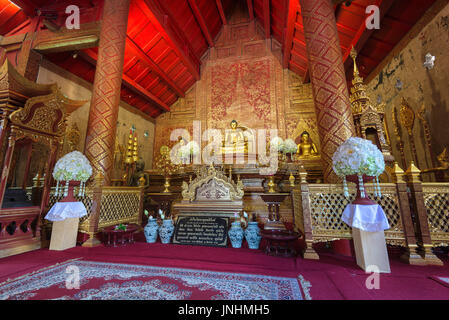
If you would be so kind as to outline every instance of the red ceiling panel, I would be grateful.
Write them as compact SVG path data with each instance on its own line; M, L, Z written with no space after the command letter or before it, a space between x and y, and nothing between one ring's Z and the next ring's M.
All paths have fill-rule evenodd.
M305 78L308 68L306 47L299 4L297 0L209 0L131 0L128 25L124 67L124 83L121 94L122 99L128 103L152 116L156 116L163 112L164 106L158 105L157 98L165 105L171 105L191 87L198 78L200 59L213 42L223 26L223 17L227 23L234 10L240 10L251 5L257 22L265 31L265 23L269 20L269 34L283 46L285 66ZM351 46L362 40L363 44L359 50L359 62L362 75L370 73L414 25L435 0L355 0L350 6L340 5L336 6L336 16L343 56L347 60ZM98 20L101 15L102 1L86 0L67 0L61 1L39 0L15 0L23 10L19 10L7 0L0 0L0 36L12 32L27 32L26 25L29 17L34 17L37 8L59 11L59 22L64 20L64 9L67 4L78 4L82 11L82 23ZM74 60L71 52L46 55L48 59L86 80L93 83L97 49L87 49ZM380 30L370 31L364 30L365 8L371 4L377 4L384 8ZM348 78L351 77L350 67L351 63L347 62ZM293 21L292 25L287 25L289 15ZM219 7L223 9L223 16L220 15ZM148 94L153 95L157 100L152 100ZM289 9L293 7L293 11L290 16Z

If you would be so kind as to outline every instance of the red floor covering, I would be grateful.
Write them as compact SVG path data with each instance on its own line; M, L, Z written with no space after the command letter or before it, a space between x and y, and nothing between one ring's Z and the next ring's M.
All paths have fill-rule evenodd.
M18 255L0 259L0 282L15 278L24 274L74 258L83 258L83 260L131 264L185 268L205 270L272 275L290 277L297 277L301 274L305 279L311 283L310 294L313 300L326 299L338 300L343 299L355 300L388 299L449 300L449 288L430 278L432 276L449 276L449 260L446 255L439 255L444 262L444 266L411 266L401 262L397 254L394 250L390 252L391 273L380 275L380 289L369 289L364 285L368 275L356 265L355 258L342 256L323 248L319 250L320 257L319 261L279 257L268 256L261 250L240 249L174 245L166 245L159 243L147 244L141 238L134 244L116 248L100 246L93 248L77 247L60 252L43 249Z

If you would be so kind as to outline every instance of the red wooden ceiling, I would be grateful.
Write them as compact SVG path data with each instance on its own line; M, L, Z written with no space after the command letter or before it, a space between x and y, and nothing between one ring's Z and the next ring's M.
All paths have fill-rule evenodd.
M153 117L169 110L170 106L190 88L199 78L201 58L208 48L214 45L214 40L227 22L238 2L247 8L249 20L254 17L264 31L266 37L272 37L283 45L283 65L300 75L307 81L308 69L304 36L299 0L131 0L125 55L123 83L121 97L126 102ZM352 45L358 49L362 75L366 76L376 67L436 0L355 0L349 7L343 4L335 6L337 23L342 51L348 78L351 78L351 62L348 56ZM30 19L35 16L38 8L45 13L59 12L59 21L64 21L64 8L69 4L76 4L80 6L82 23L98 20L101 15L102 0L66 0L60 1L38 0L13 0L22 10L7 0L0 0L0 35L8 35L27 32ZM88 81L93 82L97 52L96 48L82 50L75 59L72 52L48 54L46 58ZM365 7L372 4L380 5L381 11L381 28L377 30L365 30Z

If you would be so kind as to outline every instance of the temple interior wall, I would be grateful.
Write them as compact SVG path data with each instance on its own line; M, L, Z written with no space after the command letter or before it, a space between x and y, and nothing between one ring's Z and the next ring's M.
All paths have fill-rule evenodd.
M418 23L398 45L375 73L373 79L367 78L367 84L371 94L372 101L386 103L385 111L388 129L391 140L393 154L398 162L401 157L397 141L392 118L394 107L399 111L402 98L405 98L415 114L415 118L413 130L413 135L419 160L417 165L421 170L434 167L429 149L426 143L425 133L421 121L418 117L418 111L423 105L425 109L425 116L430 127L431 135L431 144L434 152L433 161L442 152L445 147L449 149L449 127L447 123L449 118L449 92L447 88L449 81L449 57L447 53L449 38L449 4L426 25ZM402 130L401 137L404 142L407 165L412 161L412 152L407 131L400 122L398 116L398 124ZM423 66L427 52L436 57L434 69L428 70ZM400 88L399 82L403 84Z
M311 84L303 84L301 78L281 65L281 46L274 40L264 39L262 30L255 23L238 23L229 25L221 31L213 48L209 49L202 59L201 78L189 90L184 98L179 98L171 107L171 112L160 115L156 120L154 157L158 155L160 147L164 145L171 147L176 143L177 135L173 135L171 142L170 136L174 129L183 128L193 134L193 121L201 122L201 130L210 129L220 129L224 139L225 129L230 129L230 123L233 119L237 120L239 125L252 129L277 129L279 137L297 139L304 130L308 130L313 141L319 148L319 140ZM202 148L209 143L203 140Z
M92 88L91 84L73 75L49 62L44 60L40 67L37 82L40 83L56 83L60 86L61 90L68 98L87 101L84 105L72 113L68 118L67 132L69 131L73 124L76 124L80 132L80 138L76 149L84 152L84 147L87 129ZM137 134L138 142L138 151L139 155L145 162L145 169L152 169L153 145L153 140L155 124L148 116L140 113L134 108L121 101L118 114L116 142L126 149L130 129L134 126ZM62 151L63 154L67 152L69 148L66 138ZM114 174L113 178L120 178L120 173L118 169L114 167ZM119 162L119 155L115 161Z

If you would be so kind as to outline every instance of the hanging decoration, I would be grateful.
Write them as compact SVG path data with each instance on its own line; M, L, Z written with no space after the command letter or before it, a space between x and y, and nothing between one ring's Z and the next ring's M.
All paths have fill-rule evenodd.
M425 68L429 70L433 69L436 57L429 53L427 53L425 57L425 62L423 64Z

